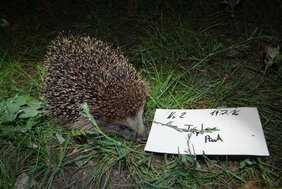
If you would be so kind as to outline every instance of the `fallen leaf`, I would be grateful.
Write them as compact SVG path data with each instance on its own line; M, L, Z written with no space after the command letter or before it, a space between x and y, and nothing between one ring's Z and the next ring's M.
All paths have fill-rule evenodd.
M29 176L24 172L22 173L17 177L15 185L15 189L23 189L28 188L28 186Z
M63 135L61 135L57 133L56 132L56 136L60 144L64 143L65 141L65 139L61 136Z
M239 188L237 189L261 189L263 188L261 184L260 184L258 179L252 178L250 178L246 183Z

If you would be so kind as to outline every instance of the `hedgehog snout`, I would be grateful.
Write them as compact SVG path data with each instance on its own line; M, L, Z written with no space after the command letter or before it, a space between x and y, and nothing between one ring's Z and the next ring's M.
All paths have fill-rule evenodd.
M148 136L147 129L145 128L147 128L144 122L143 109L142 107L137 114L136 116L129 116L126 120L127 125L132 131L135 136L134 139L141 142L142 141L146 141Z
M144 132L140 135L137 136L136 140L140 142L146 142L148 137L148 132L146 128L147 128L145 124L145 132Z

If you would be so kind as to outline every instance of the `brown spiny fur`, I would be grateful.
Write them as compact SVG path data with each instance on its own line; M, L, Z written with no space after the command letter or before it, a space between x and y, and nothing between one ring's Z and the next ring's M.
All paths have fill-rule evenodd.
M112 49L110 45L94 38L68 35L68 36L60 35L50 43L45 61L45 65L47 73L45 80L44 91L45 98L52 112L57 119L65 123L71 123L76 121L80 118L81 104L87 102L90 108L90 112L98 113L102 116L109 120L124 120L129 116L134 117L144 106L147 93L147 89L146 84L134 67L130 64L127 58L123 56L119 50Z

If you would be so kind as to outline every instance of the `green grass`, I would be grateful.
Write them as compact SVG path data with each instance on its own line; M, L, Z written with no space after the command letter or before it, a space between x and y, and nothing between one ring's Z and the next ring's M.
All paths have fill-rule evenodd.
M193 3L179 0L174 4L164 1L151 2L147 1L142 2L138 10L131 16L126 15L123 4L119 4L115 1L107 1L98 5L89 1L80 4L63 2L59 4L52 2L49 8L33 2L34 7L24 3L12 4L6 3L3 9L4 15L0 15L9 22L9 26L0 26L0 31L6 36L0 39L0 105L8 104L18 96L29 96L32 102L38 100L42 103L42 82L45 75L42 64L47 43L61 30L69 30L97 37L121 47L131 61L149 83L150 89L145 115L147 124L151 125L156 108L185 108L189 109L246 106L257 106L259 111L271 157L247 157L238 159L230 157L197 157L193 156L144 153L144 144L102 134L96 130L85 145L74 142L74 135L80 134L70 132L54 122L50 114L45 112L46 108L44 104L40 105L37 115L18 118L9 122L0 121L0 188L8 189L13 188L20 175L24 173L28 176L28 185L33 188L88 188L92 186L104 188L237 188L253 182L257 187L276 188L282 187L281 130L282 105L281 66L269 68L267 75L263 77L264 70L260 63L263 53L262 44L281 44L282 38L278 31L282 25L274 19L280 17L276 8L280 3L275 1L260 2L244 1L243 7L239 7L234 17L230 9L220 8L218 2L197 1ZM30 11L26 17L20 16L21 12L16 11L20 6ZM16 111L19 111L30 105L28 101ZM256 17L261 7L269 7ZM128 35L131 41L123 40L123 35ZM230 55L231 51L235 51L237 55ZM65 12L59 11L64 7ZM121 33L124 29L129 32Z

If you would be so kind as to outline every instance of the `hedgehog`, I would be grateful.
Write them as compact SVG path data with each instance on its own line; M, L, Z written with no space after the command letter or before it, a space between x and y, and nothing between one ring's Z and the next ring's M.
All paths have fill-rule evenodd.
M64 35L60 34L55 39L50 42L44 62L46 73L44 84L44 90L43 94L49 108L55 119L62 123L68 128L80 130L90 130L95 128L92 124L81 115L81 104L87 102L89 107L89 111L102 131L118 135L128 139L145 141L147 137L147 130L144 123L144 108L148 91L148 86L146 82L119 49L112 48L110 44L104 42L98 39L87 36Z

